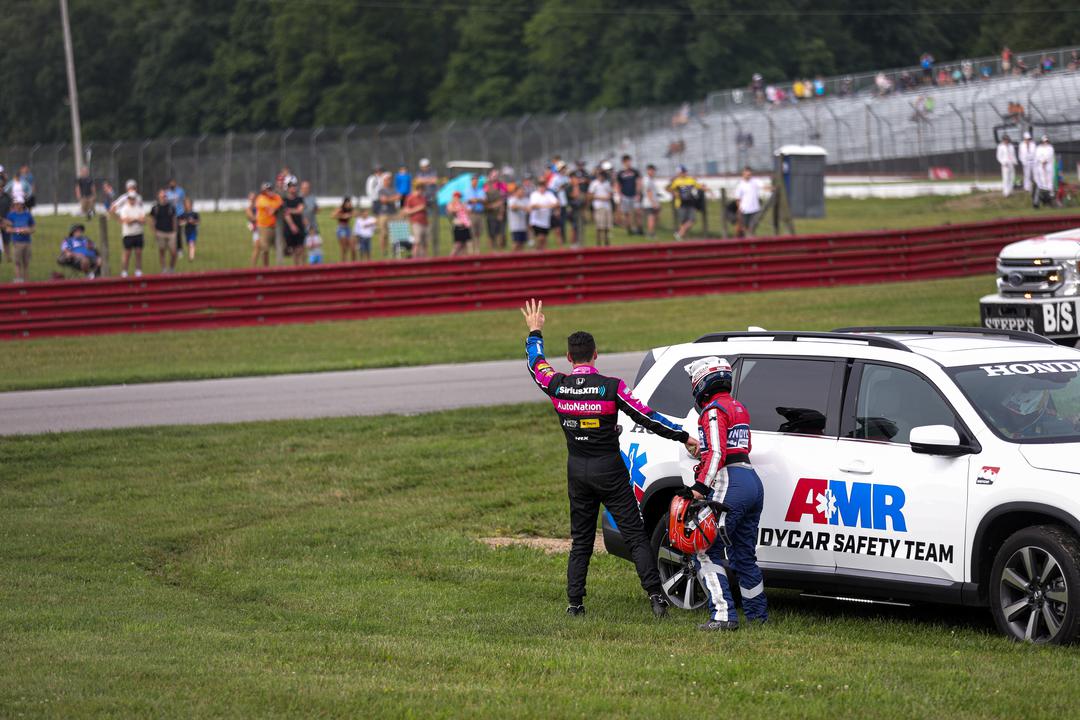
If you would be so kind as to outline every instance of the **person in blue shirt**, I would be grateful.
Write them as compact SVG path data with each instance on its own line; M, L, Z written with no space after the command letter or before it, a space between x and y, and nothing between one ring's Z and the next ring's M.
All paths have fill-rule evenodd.
M412 185L412 177L406 166L402 165L394 177L394 181L395 189L400 196L400 203L403 207L405 197L411 193Z
M11 238L11 245L15 269L15 282L23 282L27 279L29 264L31 257L31 245L32 235L35 229L35 222L32 214L27 208L25 199L22 194L16 194L13 198L11 209L3 220L3 224Z
M183 188L179 185L175 179L170 179L165 189L166 199L169 203L173 205L178 220L177 241L177 246L180 251L183 250L185 239L184 224L181 218L185 212L185 206L186 194Z
M481 183L481 174L477 172L472 175L469 187L463 193L463 201L468 209L471 226L475 242L472 247L473 254L479 250L479 237L480 229L484 227L485 221L486 194Z
M68 266L79 269L91 279L95 277L101 266L101 260L91 241L85 235L85 226L81 224L75 224L70 228L68 236L61 244L61 253L57 264Z

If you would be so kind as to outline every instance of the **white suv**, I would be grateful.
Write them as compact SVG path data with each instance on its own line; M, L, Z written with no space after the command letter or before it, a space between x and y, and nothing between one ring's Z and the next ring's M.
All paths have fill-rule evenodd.
M713 355L729 358L735 370L733 395L749 409L752 422L752 459L767 493L758 536L758 556L768 586L793 588L834 597L937 602L989 606L1000 630L1015 639L1063 644L1076 638L1080 623L1080 352L1028 333L972 328L848 328L830 333L744 332L710 334L690 343L652 350L643 361L634 392L653 409L692 429L697 419L684 366L696 358ZM680 445L662 440L622 416L621 448L656 552L665 592L675 606L692 609L705 603L689 560L666 543L667 510L673 493L692 472L694 462ZM603 515L603 534L609 553L629 557L611 515Z

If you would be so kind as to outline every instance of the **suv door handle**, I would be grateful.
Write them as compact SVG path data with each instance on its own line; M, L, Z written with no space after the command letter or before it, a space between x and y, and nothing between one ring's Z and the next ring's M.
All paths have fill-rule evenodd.
M839 467L839 471L855 474L872 474L874 470L865 460L857 459Z

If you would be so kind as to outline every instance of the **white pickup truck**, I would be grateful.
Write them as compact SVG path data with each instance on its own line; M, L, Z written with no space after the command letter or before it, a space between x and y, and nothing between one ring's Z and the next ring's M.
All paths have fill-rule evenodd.
M1024 331L1039 334L1065 345L1074 346L1080 336L1080 275L1077 264L1080 258L1080 227L1033 238L1010 244L1000 252L997 262L997 293L980 298L981 324L987 328Z

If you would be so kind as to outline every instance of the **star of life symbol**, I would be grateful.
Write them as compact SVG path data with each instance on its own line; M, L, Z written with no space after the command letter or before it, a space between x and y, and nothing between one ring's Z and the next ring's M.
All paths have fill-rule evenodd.
M830 520L835 514L836 510L835 495L831 489L826 489L824 493L818 493L816 496L817 505L816 510Z
M648 461L646 452L640 450L639 444L635 443L630 446L628 453L622 453L623 459L630 473L632 489L638 502L642 501L644 494L644 488L646 481L646 477L643 470Z

